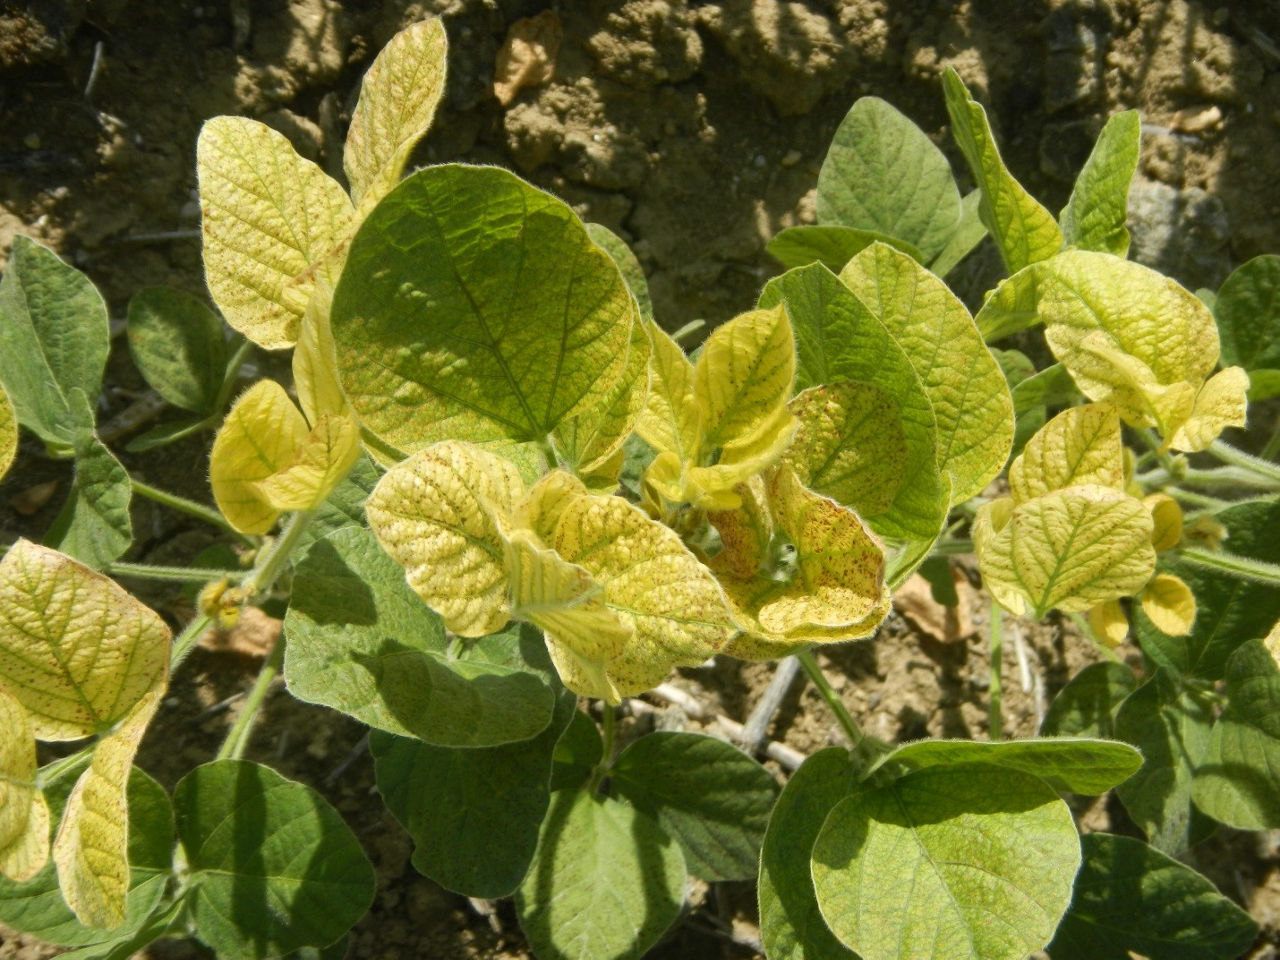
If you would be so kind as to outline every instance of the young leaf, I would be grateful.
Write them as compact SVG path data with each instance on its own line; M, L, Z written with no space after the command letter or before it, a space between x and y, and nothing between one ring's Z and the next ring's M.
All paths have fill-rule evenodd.
M886 786L861 790L839 802L829 815L814 845L812 866L814 883L823 917L839 939L865 960L1019 960L1047 945L1071 899L1072 882L1080 862L1079 839L1069 809L1053 790L1032 774L990 767L982 770L943 767L912 772Z
M227 361L227 347L222 320L201 299L169 287L151 287L138 292L129 302L127 323L129 348L136 366L150 385L168 402L182 409L201 414L212 414L223 383Z
M310 510L325 501L361 454L358 424L348 417L335 414L323 414L313 429L301 440L290 459L275 472L261 480L250 482L249 486L264 502L277 511Z
M1042 323L1038 310L1042 273L1039 264L1031 264L1001 281L994 290L988 293L982 305L975 316L975 322L984 340L989 344Z
M1257 640L1240 645L1227 663L1227 707L1214 726L1207 751L1194 776L1193 799L1200 810L1222 823L1243 830L1270 830L1280 827L1280 783L1275 772L1280 769L1280 666L1263 641Z
M1016 503L1068 487L1089 484L1123 491L1125 483L1119 416L1116 408L1108 404L1088 404L1065 410L1050 421L1030 439L1021 455L1014 460L1009 469L1009 488Z
M267 350L291 347L297 339L300 322L315 285L316 276L326 272L324 261L346 237L355 214L350 200L341 187L315 164L298 156L284 136L259 122L241 117L218 116L204 123L197 142L197 172L203 216L203 258L211 297L231 326Z
M1263 369L1280 367L1280 255L1266 254L1252 259L1236 269L1222 284L1212 308L1221 337L1222 358L1225 364L1241 366L1252 373Z
M597 406L623 374L636 308L617 266L591 239L569 206L500 169L449 164L422 169L397 186L370 215L356 235L334 298L331 320L344 392L363 425L384 441L411 453L423 447L427 429L474 442L499 439L542 440L570 415Z
M510 895L523 879L534 854L539 831L551 797L548 785L556 743L576 712L576 696L562 691L556 702L556 714L547 728L533 739L505 746L475 749L444 748L374 730L370 737L370 751L374 758L378 789L389 809L414 840L413 866L420 872L447 889L471 897L496 898Z
M128 715L136 702L166 679L171 632L160 618L109 579L51 549L20 539L0 561L0 683L26 708L34 735L41 740L72 740L107 731Z
M11 402L4 388L0 384L0 480L4 477L12 463L17 452L18 440L18 426L16 416Z
M1059 252L1063 242L1062 234L1051 213L1035 200L1008 171L1001 159L983 107L973 100L954 68L947 68L942 78L947 109L952 122L952 133L982 191L980 210L982 220L993 237L1009 272L1014 273L1032 263L1048 258Z
M490 637L469 646L461 658L450 658L443 622L409 588L401 571L366 529L349 526L314 544L297 566L285 629L288 640L283 672L294 697L329 706L382 730L445 747L482 747L527 740L546 728L554 700L547 676L503 664L496 652L528 642L518 632Z
M19 882L28 880L41 870L49 858L50 811L43 794L35 782L36 760L36 745L25 710L17 700L0 686L0 816L0 875Z
M1130 239L1126 224L1129 186L1137 167L1140 150L1140 118L1137 110L1129 110L1111 116L1107 121L1085 165L1078 176L1071 195L1059 218L1065 244L1083 249L1106 252L1123 258L1127 256Z
M652 301L644 271L634 252L620 236L601 224L588 222L585 226L588 234L593 241L610 256L620 271L639 308L641 318L646 322L641 326L647 326L654 323L654 314Z
M310 423L317 423L326 414L350 416L350 409L340 384L334 343L328 314L332 298L332 288L321 278L322 287L313 293L303 315L292 359L294 385L302 411Z
M333 807L310 787L287 780L268 768L247 761L223 760L199 766L178 783L173 798L178 837L186 852L189 869L188 911L199 938L227 960L253 960L281 955L302 947L325 947L342 936L372 905L375 889L374 871L353 834Z
M694 394L704 413L703 449L713 449L738 442L758 434L790 397L795 374L795 344L790 321L785 308L780 305L772 310L759 310L743 314L715 329L703 346L694 369Z
M1041 726L1041 734L1046 736L1115 738L1114 719L1122 701L1137 688L1137 681L1132 670L1120 663L1104 661L1087 666L1074 676L1053 700Z
M1247 396L1250 386L1249 374L1239 367L1227 367L1209 378L1198 391L1189 417L1177 426L1167 438L1167 445L1175 450L1197 451L1206 449L1228 427L1244 427L1246 422Z
M835 938L821 916L814 888L810 863L814 843L831 809L854 790L864 771L847 750L830 746L808 757L786 784L769 819L762 846L758 887L761 938L767 954L773 960L853 960L854 955Z
M912 245L899 238L869 230L861 230L846 226L827 224L823 225L804 225L786 228L777 233L766 245L767 251L787 269L819 263L838 274L848 262L863 249L875 242L886 243L919 262L924 262L924 255Z
M960 217L957 226L946 245L928 265L930 270L939 277L945 277L969 255L989 233L981 218L981 207L982 193L980 189L975 189L961 199ZM909 254L910 250L903 250Z
M1195 598L1186 584L1175 575L1162 573L1156 575L1143 590L1140 598L1143 610L1149 620L1160 630L1169 635L1180 636L1189 633L1194 623L1196 611Z
M610 781L616 793L653 818L681 845L689 872L709 881L753 879L756 875L765 828L780 789L772 775L758 763L728 743L701 734L661 731L637 739L624 750L610 769Z
M1084 861L1076 881L1073 902L1047 951L1053 960L1128 960L1136 955L1172 960L1231 960L1242 955L1257 935L1257 926L1246 913L1216 890L1211 880L1136 839L1095 833L1081 837Z
M91 434L81 438L76 447L76 459L73 485L66 501L52 524L45 538L49 545L94 568L102 568L119 558L134 540L129 508L133 492L128 473L107 447Z
M874 231L904 240L918 248L923 263L935 258L956 230L960 215L960 197L947 159L919 127L889 103L876 97L862 97L853 106L838 127L819 174L817 190L817 215L820 222Z
M355 526L363 528L366 524L364 503L380 478L380 474L368 456L361 456L326 501L314 510L311 520L302 533L298 547L298 556L303 555L312 544L339 529Z
M553 795L551 808L543 823L534 860L516 895L516 909L523 930L537 956L562 960L639 960L678 917L684 900L686 870L680 848L652 818L628 804L581 790L564 790Z
M695 462L700 452L704 415L694 396L694 367L677 343L664 331L655 325L648 325L652 348L649 364L649 388L646 406L637 423L637 433L659 453L668 452L674 454L678 463Z
M953 504L978 495L1002 469L1008 457L1013 434L1013 406L1003 374L987 348L966 308L939 279L915 262L883 244L875 244L855 257L839 276L874 313L906 353L931 402L937 424L937 456L939 468L951 476Z
M380 51L362 81L359 97L350 123L343 155L344 170L351 188L352 199L363 210L368 210L394 187L414 146L429 129L444 88L448 39L441 19L431 18L413 24L396 34Z

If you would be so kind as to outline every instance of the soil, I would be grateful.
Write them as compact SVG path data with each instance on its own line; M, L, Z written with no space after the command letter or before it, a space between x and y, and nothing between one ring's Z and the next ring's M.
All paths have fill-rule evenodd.
M988 106L1007 164L1052 209L1059 208L1106 115L1133 106L1143 111L1143 153L1134 193L1135 255L1194 287L1216 287L1236 263L1280 248L1280 9L1278 0L1030 0L1014 5L993 0L432 0L425 2L350 0L0 0L0 243L0 269L14 233L31 234L89 273L119 319L132 293L154 283L202 291L193 145L202 120L220 113L252 115L284 132L301 152L340 177L340 147L359 79L375 53L405 22L443 13L451 41L449 83L436 125L414 158L421 164L455 159L509 166L627 238L647 271L658 318L670 329L700 317L714 324L748 307L775 266L763 251L766 239L784 226L813 221L816 174L836 125L857 96L886 97L934 136L962 170L946 132L937 74L953 65ZM298 703L279 689L258 726L250 755L323 789L359 834L378 870L379 899L351 936L352 958L528 957L509 905L474 904L442 891L409 867L410 842L372 794L372 768L356 723ZM863 729L886 739L986 735L987 657L982 639L937 642L894 616L874 642L829 648L820 659ZM214 752L236 708L221 704L250 685L258 664L247 656L201 651L182 667L139 762L168 785ZM1251 957L1275 957L1280 946L1280 853L1274 836L1220 835L1189 856L1265 926ZM753 890L732 883L696 892L688 917L651 956L664 958L753 957ZM68 472L26 439L16 469L0 487L0 519L5 539L44 532L65 494ZM514 21L552 9L562 36L551 79L519 89L504 107L492 92L495 62ZM709 710L743 721L768 682L773 665L726 662L683 672L677 681ZM1031 667L1050 696L1091 657L1089 645L1064 624L1019 624ZM121 455L129 470L155 484L207 500L207 435L150 455ZM770 736L806 754L843 737L823 701L797 680L770 729ZM210 541L206 531L142 502L134 558L164 563L191 557ZM1035 732L1038 697L1023 691L1014 643L1005 654L1006 725L1017 736ZM118 339L101 412L104 423L128 410L145 389ZM989 250L966 263L958 287L971 301L990 285L999 265ZM178 624L190 601L176 591L136 583L140 594ZM31 960L57 953L0 928L0 958ZM43 508L15 510L10 499L51 481L57 485ZM1082 813L1092 825L1127 830L1122 811L1106 807ZM165 944L147 956L201 956L191 945ZM281 358L258 355L262 370L281 370Z

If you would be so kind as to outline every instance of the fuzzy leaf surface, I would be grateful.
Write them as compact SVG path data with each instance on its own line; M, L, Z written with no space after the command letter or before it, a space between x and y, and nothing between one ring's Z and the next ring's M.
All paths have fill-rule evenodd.
M133 490L128 473L107 447L91 434L78 442L73 483L67 498L46 535L48 544L89 566L100 569L122 556L133 541L133 531L129 508Z
M588 234L595 243L608 254L617 266L636 302L642 318L646 324L652 324L654 320L653 305L644 270L635 254L624 240L610 229L600 224L590 222L585 225Z

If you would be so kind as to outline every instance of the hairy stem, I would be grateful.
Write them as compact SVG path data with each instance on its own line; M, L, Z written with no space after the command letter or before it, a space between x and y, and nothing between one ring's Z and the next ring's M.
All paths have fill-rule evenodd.
M1242 451L1220 440L1214 440L1207 450L1221 461L1253 474L1261 479L1280 486L1280 466Z
M1002 714L1002 612L998 603L993 599L990 605L990 629L989 633L990 645L989 738L993 743L1002 740L1003 719Z
M1240 578L1273 586L1280 586L1280 565L1223 552L1196 547L1184 547L1179 552L1179 556L1184 560L1197 566L1218 570Z
M134 492L157 503L201 520L235 536L243 542L251 542L249 538L235 530L225 518L216 510L199 503L152 486L131 476L130 481Z
M264 702L271 684L279 673L282 664L285 645L282 631L278 636L253 685L245 700L244 704L216 756L217 760L241 758L248 744L253 725Z
M115 562L108 565L105 572L113 576L166 581L204 583L221 579L236 581L245 575L246 571L187 567L179 567L121 562Z
M859 746L865 736L852 717L845 705L824 674L814 658L810 649L805 648L797 651L794 655L806 673L835 715L838 722L851 742L851 747L855 748Z

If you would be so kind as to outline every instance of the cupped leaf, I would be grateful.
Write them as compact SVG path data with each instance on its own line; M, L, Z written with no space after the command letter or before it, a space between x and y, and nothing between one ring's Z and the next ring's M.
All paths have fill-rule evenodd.
M1074 676L1053 700L1041 726L1041 734L1052 736L1088 736L1115 739L1114 718L1123 700L1138 687L1138 682L1132 670L1121 663L1105 661L1087 666Z
M0 381L12 402L19 422L51 446L68 449L94 428L93 405L100 391L109 348L108 310L99 292L84 274L63 262L54 252L22 235L15 236L0 290ZM88 404L76 403L76 390L89 400Z
M379 472L368 457L359 457L348 474L338 484L327 500L312 512L311 519L302 532L298 546L298 555L302 556L310 545L339 529L353 526L362 527L366 525L364 507L366 499L380 478Z
M1076 881L1073 902L1047 951L1053 960L1128 960L1136 955L1172 960L1232 960L1246 950L1257 934L1257 926L1246 913L1219 892L1209 879L1136 839L1094 832L1081 838L1083 863Z
M1140 598L1143 610L1149 620L1164 633L1176 636L1188 634L1194 623L1196 612L1195 598L1190 589L1180 578L1171 574L1162 573L1156 575L1143 590Z
M581 790L563 790L553 795L551 807L543 822L535 858L516 895L516 909L523 930L538 957L548 960L639 960L677 918L683 904L686 869L679 845L649 816L628 804Z
M3 478L11 466L17 451L18 441L18 424L12 404L4 387L0 384L0 478Z
M925 261L924 255L916 248L900 238L878 232L831 224L817 225L802 225L783 229L767 242L766 250L787 269L821 263L833 272L839 273L852 257L874 242L885 242L921 263Z
M447 39L442 20L433 17L413 24L396 34L379 53L363 79L345 143L343 163L354 202L366 211L395 186L412 150L431 125L445 85Z
M333 807L310 787L286 779L270 769L247 761L219 760L196 768L178 783L173 798L178 837L186 852L189 869L187 907L199 938L228 960L252 960L285 954L303 947L326 947L341 937L371 906L375 890L374 872L358 841Z
M1254 640L1240 646L1227 663L1227 706L1214 726L1206 754L1194 775L1193 798L1200 810L1222 823L1243 830L1270 830L1280 826L1280 746L1280 665L1262 640Z
M817 215L820 222L874 231L903 240L917 247L924 263L937 256L955 231L960 217L960 195L945 156L915 123L886 101L875 97L859 98L836 130L819 175L817 189Z
M361 454L358 424L347 416L324 414L316 425L299 443L289 460L271 475L248 485L270 507L278 511L311 510L325 501Z
M763 472L777 463L791 444L798 423L786 405L778 405L770 417L759 424L756 430L746 438L722 446L713 466L686 466L682 474L678 499L687 501L698 507L709 509L729 509L737 505L737 494L733 492L738 485Z
M588 234L595 243L609 255L619 269L638 306L640 314L646 325L654 323L654 310L644 270L635 254L623 239L611 230L601 224L590 222L585 225Z
M795 340L785 306L780 305L772 309L752 311L738 316L714 330L703 346L694 369L694 394L704 413L703 448L708 450L740 442L758 434L790 397L796 369Z
M1158 493L1145 496L1142 500L1153 518L1153 546L1159 552L1170 550L1178 546L1181 541L1183 533L1183 516L1181 507L1175 499L1167 494Z
M1127 256L1130 238L1126 225L1128 192L1138 161L1140 150L1140 117L1138 111L1130 110L1112 115L1105 124L1085 164L1077 178L1071 195L1059 218L1065 245L1105 252L1121 257Z
M514 650L541 644L518 631L489 637L468 646L461 657L450 657L444 623L409 588L400 569L379 547L371 532L349 526L314 544L295 568L292 600L284 622L288 642L283 670L291 692L300 699L329 706L389 733L416 737L441 747L485 747L530 739L546 728L555 700L548 675L531 672L523 662L505 663Z
M1098 641L1113 649L1125 642L1129 633L1129 622L1125 609L1118 599L1111 599L1096 605L1089 610L1087 618L1088 628Z
M46 535L47 544L96 569L103 568L123 555L133 541L133 530L129 510L133 490L128 473L106 446L90 434L77 443L73 484L66 500Z
M1001 281L986 297L975 317L975 322L984 340L989 343L1006 337L1039 324L1038 302L1042 273L1037 264L1031 264Z
M35 783L36 745L26 712L20 703L0 686L0 756L0 875L16 882L29 880L43 868L50 855L50 811L42 791Z
M170 287L151 287L138 292L129 303L127 324L129 348L135 363L147 382L170 404L195 413L212 414L223 383L228 357L223 321L199 298Z
M1197 392L1190 414L1167 438L1167 443L1172 449L1192 452L1204 450L1228 427L1244 427L1247 415L1247 398L1250 387L1249 375L1240 367L1227 367L1209 378Z
M1008 479L1012 497L1019 503L1053 491L1080 485L1094 485L1123 491L1125 483L1119 415L1115 407L1108 404L1088 404L1068 409L1054 417L1027 442L1022 454L1011 463Z
M1212 308L1221 337L1222 358L1225 364L1240 366L1249 371L1280 367L1280 256L1267 254L1253 258L1232 272L1221 286Z
M661 730L632 742L610 767L610 782L615 792L652 817L681 845L689 872L709 881L753 879L756 875L764 834L779 788L772 775L757 762L728 743L709 736Z
M1051 213L1035 200L1008 171L1001 158L984 109L974 100L954 69L948 67L942 78L947 109L951 119L953 135L982 192L980 210L981 218L994 239L1009 272L1014 273L1032 263L1051 257L1062 248L1063 236Z
M829 815L813 847L813 879L822 915L839 939L865 960L1020 960L1047 945L1071 900L1072 882L1080 863L1079 839L1069 809L1051 788L1033 775L1013 770L941 767L916 771L886 786L861 790L839 802Z
M882 244L875 244L855 257L840 274L840 279L869 307L906 353L931 402L937 426L937 456L939 468L951 476L951 502L961 502L979 494L1002 469L1008 457L1014 429L1012 400L999 366L986 347L967 309L938 278L909 258Z
M344 241L355 214L346 192L315 164L298 156L286 138L260 122L241 117L218 116L204 123L197 142L197 172L203 217L203 257L210 295L230 325L267 350L293 346L318 274L326 271L325 260Z
M591 239L569 206L500 169L449 164L422 169L397 186L367 218L354 239L334 298L331 319L343 389L363 425L384 441L411 453L421 448L426 429L469 440L542 440L569 415L598 406L625 369L636 307L617 266Z
M170 631L161 618L109 579L55 551L20 539L0 561L0 683L26 708L34 735L41 740L72 740L107 731L126 717L139 700L167 678Z

